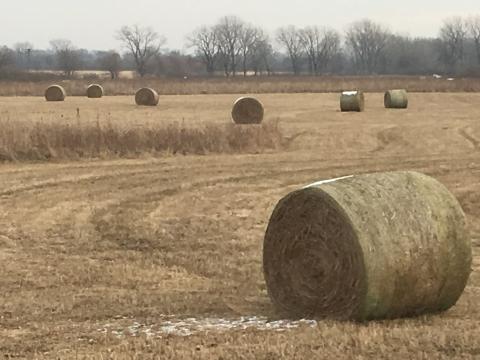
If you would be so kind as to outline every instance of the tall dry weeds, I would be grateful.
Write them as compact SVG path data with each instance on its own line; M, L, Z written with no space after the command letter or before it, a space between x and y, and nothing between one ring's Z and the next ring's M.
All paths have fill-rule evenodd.
M186 80L177 78L122 79L118 80L103 80L101 83L108 95L132 95L141 87L150 87L154 89L161 95L200 94L240 94L271 93L301 93L310 92L319 93L338 92L348 89L359 88L367 92L383 92L387 89L394 89L399 88L406 89L410 92L473 92L480 91L480 84L477 78L459 78L452 81L445 79L435 79L430 76L324 76L320 77L304 76L272 76L268 77L253 77L229 79L221 77L209 78L199 77ZM51 84L51 80L47 81L0 81L0 96L42 96L46 87ZM76 79L59 81L69 96L85 96L85 89L92 82L89 80Z
M68 159L95 158L136 157L148 154L154 156L173 154L243 153L253 153L282 148L286 143L277 122L270 122L257 126L242 126L231 124L208 124L201 127L192 128L180 123L174 123L166 125L144 125L125 129L110 122L83 123L79 121L62 124L5 120L1 119L0 124L0 161L42 161Z

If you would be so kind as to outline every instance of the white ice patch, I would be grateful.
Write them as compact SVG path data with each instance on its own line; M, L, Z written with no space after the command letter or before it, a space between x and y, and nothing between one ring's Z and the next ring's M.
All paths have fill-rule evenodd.
M341 94L348 96L356 96L358 93L358 91L345 91Z
M325 184L332 183L337 181L354 177L354 175L348 175L350 176L345 176L336 178L319 181L306 186L302 189L307 189L307 188L319 186Z
M135 322L130 325L119 326L117 325L107 324L97 330L102 333L110 333L118 338L135 337L143 335L147 337L156 337L160 338L167 335L183 336L184 337L203 332L225 332L229 331L250 329L264 331L273 331L280 332L301 327L317 327L317 321L304 319L300 320L279 320L271 321L263 317L252 316L250 317L241 317L236 319L216 318L209 318L199 319L195 318L179 319L175 319L171 317L166 317L165 320L152 324L142 324Z

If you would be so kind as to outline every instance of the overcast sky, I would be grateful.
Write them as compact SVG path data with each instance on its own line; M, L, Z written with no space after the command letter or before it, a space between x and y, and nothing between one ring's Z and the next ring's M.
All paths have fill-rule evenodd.
M59 38L70 39L76 46L89 49L121 49L113 34L123 25L139 24L152 27L167 38L167 48L183 49L185 36L198 26L204 24L213 24L223 15L236 15L246 21L260 26L272 32L280 26L292 24L299 26L314 25L327 25L343 31L350 22L364 18L370 18L386 25L394 32L416 36L436 36L443 19L456 15L465 16L480 13L480 0L404 0L399 2L380 0L298 0L292 1L272 0L117 0L12 0L0 0L0 45L12 45L17 42L30 41L37 48L48 48L50 39Z

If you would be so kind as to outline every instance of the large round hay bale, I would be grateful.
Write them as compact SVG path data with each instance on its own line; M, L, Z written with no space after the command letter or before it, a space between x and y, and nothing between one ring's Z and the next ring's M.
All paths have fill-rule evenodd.
M342 112L360 112L364 111L365 106L364 93L361 91L345 91L341 93L340 103L340 107Z
M140 88L136 93L135 97L135 101L137 105L148 106L154 106L158 105L159 100L159 96L157 92L153 89L149 88Z
M406 90L402 89L395 89L397 90L392 90L386 91L385 95L384 96L384 102L385 108L392 109L406 109L408 106L408 94Z
M265 235L263 259L265 277L268 291L273 302L282 313L295 317L315 316L321 318L363 320L404 317L446 310L455 304L465 288L471 269L472 254L470 240L466 233L464 214L455 197L441 184L428 176L414 172L394 172L355 176L319 182L289 194L279 202L273 212Z
M233 121L237 124L259 124L262 122L264 115L264 107L260 101L252 97L241 97L235 101L232 110L232 117Z
M102 98L104 93L103 87L101 85L97 84L92 84L87 87L87 97L90 98Z
M45 93L45 97L47 101L64 101L66 97L66 92L62 86L58 85L51 85L46 89Z

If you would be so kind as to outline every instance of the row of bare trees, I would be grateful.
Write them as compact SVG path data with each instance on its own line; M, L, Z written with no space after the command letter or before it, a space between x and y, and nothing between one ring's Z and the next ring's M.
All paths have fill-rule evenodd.
M391 59L387 57L396 51L392 48L402 43L411 47L420 40L397 36L384 26L367 19L352 23L343 34L329 27L309 26L301 29L291 25L278 29L275 35L275 39L281 50L288 56L292 73L299 74L306 62L309 73L317 75L328 72L331 64L341 59L351 61L354 73L371 74L384 71ZM207 73L213 74L220 64L225 74L235 76L237 69L237 62L240 60L244 76L249 68L256 73L264 68L270 74L275 54L274 47L268 36L260 28L247 24L237 17L225 17L212 27L202 26L189 37L189 44L205 62ZM477 65L480 65L480 15L466 19L456 17L445 20L440 30L438 39L431 39L435 44L433 56L446 72L454 73L465 58L465 43L469 41L474 44L476 51ZM413 63L414 59L405 59L403 54L404 61Z
M459 64L462 64L465 60L465 46L468 40L473 42L475 48L476 58L479 65L480 63L480 16L473 16L465 19L460 17L456 17L446 20L440 30L439 37L441 45L441 49L440 58L449 72L454 72Z
M206 70L208 74L214 74L219 63L226 76L235 76L240 70L245 77L250 69L256 74L262 70L271 72L270 60L273 55L273 48L270 42L268 35L260 28L244 22L240 18L232 16L222 18L215 26L203 26L199 28L188 37L188 43L189 47L194 48L197 54L201 56L206 66Z
M298 29L294 26L281 27L277 32L277 41L287 51L291 64L293 73L297 75L300 71L301 58L305 55L308 61L308 68L310 73L317 75L325 71L332 60L337 56L340 51L341 40L340 35L336 30L325 27L321 28L317 26L309 26L303 29Z
M436 38L412 38L393 34L387 27L367 19L353 23L342 33L332 28L317 26L309 26L302 28L291 26L280 27L271 38L261 27L250 24L235 16L225 16L212 26L201 26L187 37L187 47L195 52L195 57L175 51L161 52L167 40L151 28L136 25L123 27L114 35L126 52L122 55L114 51L90 52L76 48L70 40L59 39L51 41L51 49L45 52L34 50L33 45L27 42L15 44L14 49L0 46L0 71L13 64L21 69L44 68L54 68L62 71L66 77L88 64L109 72L113 80L123 68L135 69L141 78L148 74L188 74L197 72L198 62L203 62L206 75L213 75L220 72L227 76L280 72L298 74L305 72L316 75L330 73L351 73L364 74L387 73L420 73L436 71L455 74L475 67L480 75L480 15L467 18L454 17L444 21ZM44 59L40 65L40 54Z

